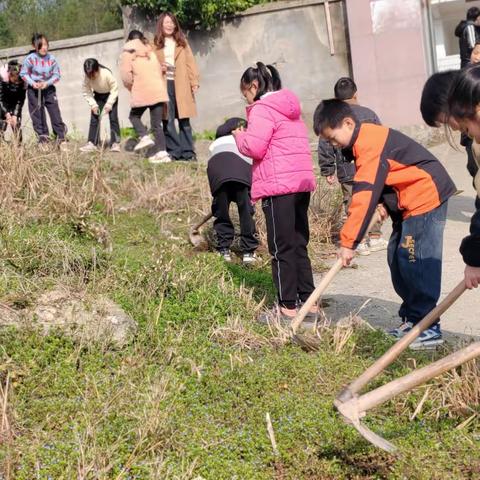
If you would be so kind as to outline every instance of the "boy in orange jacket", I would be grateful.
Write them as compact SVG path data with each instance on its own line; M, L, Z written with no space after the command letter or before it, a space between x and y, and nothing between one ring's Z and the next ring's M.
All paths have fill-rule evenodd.
M440 294L442 263L443 233L446 219L448 198L456 193L456 187L441 163L429 151L405 135L388 127L358 122L353 111L347 103L337 100L324 100L317 108L314 115L314 132L326 139L335 147L352 149L356 168L352 199L347 218L341 232L341 246L338 253L345 267L351 262L355 249L363 238L378 204L383 203L393 222L393 231L388 248L388 261L394 288L403 301L399 311L403 323L390 334L399 339L436 306ZM440 326L439 322L424 331L410 347L419 349L435 347L443 342Z

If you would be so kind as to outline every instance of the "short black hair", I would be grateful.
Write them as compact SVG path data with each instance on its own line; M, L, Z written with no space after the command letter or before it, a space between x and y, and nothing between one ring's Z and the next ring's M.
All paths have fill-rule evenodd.
M459 76L460 71L456 70L434 73L427 81L424 86L421 97L420 106L422 117L426 124L432 127L438 127L438 119L441 114L448 115L449 110L448 105L449 92Z
M477 107L480 102L480 64L473 64L459 71L448 94L448 115L458 119L468 118L470 119L475 117L477 113Z
M320 135L325 128L338 128L345 118L351 118L355 123L359 123L352 109L346 102L336 99L329 99L327 100L323 100L317 107L314 113L313 122L314 131L316 135Z
M341 77L336 83L334 87L334 95L336 99L341 100L348 100L354 97L357 91L357 87L355 83L351 78L347 77Z
M467 14L466 16L467 20L471 21L475 21L480 15L480 9L477 7L472 7L467 10Z
M238 128L242 127L247 128L247 122L242 118L238 117L234 117L228 119L221 125L217 128L216 132L215 139L222 138L220 137L231 135L232 131Z

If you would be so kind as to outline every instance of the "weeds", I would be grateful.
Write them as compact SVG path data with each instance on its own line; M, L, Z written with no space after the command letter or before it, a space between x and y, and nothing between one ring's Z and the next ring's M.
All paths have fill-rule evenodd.
M274 290L267 262L248 270L239 265L227 265L210 252L193 254L184 240L190 221L209 209L210 199L204 173L194 166L165 165L155 169L132 157L48 153L43 155L31 149L16 151L2 144L0 148L0 264L0 318L32 305L41 294L61 286L90 295L103 295L119 303L138 323L138 332L131 342L119 348L103 342L77 341L54 329L47 336L32 326L20 329L0 327L0 479L30 480L36 478L97 479L258 479L475 478L476 464L470 460L478 457L478 403L477 366L469 365L434 384L413 422L408 419L416 406L411 401L400 413L398 404L382 406L376 418L392 436L402 437L402 459L379 455L331 412L333 394L385 348L388 341L378 333L363 329L355 317L335 328L325 318L317 328L319 351L309 355L253 320L261 306L272 302ZM312 248L334 235L340 209L336 193L320 189L312 198ZM275 452L264 421L268 411L275 440ZM260 237L266 236L258 214ZM431 359L418 357L418 364ZM408 368L403 360L398 370ZM426 391L418 391L418 402Z

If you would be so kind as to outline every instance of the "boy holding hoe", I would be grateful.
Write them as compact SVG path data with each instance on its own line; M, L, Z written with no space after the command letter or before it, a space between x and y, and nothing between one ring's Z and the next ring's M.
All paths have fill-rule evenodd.
M397 339L403 336L429 312L435 307L440 294L442 263L443 233L446 219L448 199L456 193L456 187L441 163L429 151L413 140L399 132L387 127L365 123L361 125L347 103L335 99L322 101L314 113L314 132L327 140L335 147L352 149L356 168L352 199L347 218L341 232L341 246L338 252L344 266L349 265L354 255L354 251L365 235L371 218L379 202L384 204L380 209L385 219L388 213L392 218L393 232L388 244L388 263L394 288L402 300L399 314L402 320L401 325L389 333ZM443 343L439 320L420 335L410 347L415 349L432 348Z

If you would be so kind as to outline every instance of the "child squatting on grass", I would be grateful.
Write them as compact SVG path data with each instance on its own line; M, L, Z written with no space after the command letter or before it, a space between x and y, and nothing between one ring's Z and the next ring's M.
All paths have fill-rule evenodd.
M278 293L278 308L276 312L280 321L288 323L295 317L297 307L308 299L314 288L312 270L307 248L309 236L308 208L310 200L310 194L316 187L307 129L301 117L301 108L297 96L288 89L282 89L281 80L277 70L272 66L258 62L255 67L248 68L241 77L240 89L248 104L247 113L248 126L246 130L240 128L233 132L240 153L253 159L252 182L252 202L262 200L262 207L266 221L268 247L271 257L273 280ZM309 316L309 321L316 320L318 308L314 307ZM268 320L268 314L258 319L262 321Z
M388 247L388 262L394 288L403 301L398 313L403 323L389 334L399 339L436 306L441 290L443 235L446 219L448 198L455 194L456 187L443 166L429 151L405 135L388 127L364 123L360 124L351 108L347 103L334 99L321 102L314 113L314 130L335 147L352 149L356 168L352 199L347 220L341 231L341 246L337 254L345 266L349 265L354 255L354 251L365 235L369 223L379 203L383 202L383 218L388 213L392 218L393 230ZM443 343L439 320L432 327L424 331L412 344L411 348L429 348Z
M460 131L471 140L471 154L467 168L474 179L474 187L477 193L475 202L476 212L471 218L470 229L470 234L461 241L460 252L466 265L464 275L466 287L470 289L479 287L480 281L480 142L480 120L478 112L480 108L480 65L474 65L461 71L450 71L434 74L427 81L422 92L421 105L421 111L423 119L429 126L438 127L445 124L453 130Z
M60 68L54 56L48 53L49 43L47 38L44 34L36 33L32 37L32 45L34 49L24 60L22 65L20 76L28 85L27 91L28 105L31 118L34 130L38 137L40 145L45 144L49 142L49 131L45 111L47 110L50 117L53 130L57 138L57 142L63 151L67 147L65 139L66 133L66 128L61 116L56 91L55 84L59 82L60 78Z
M89 152L96 151L100 142L101 130L101 116L108 113L110 124L110 150L113 152L120 152L120 126L118 116L118 84L110 69L100 64L96 58L87 58L84 63L84 70L83 95L91 110L90 124L88 138L88 143L79 150L83 152Z

